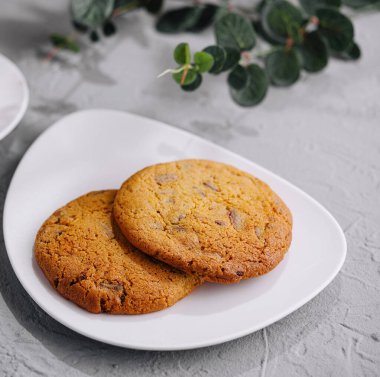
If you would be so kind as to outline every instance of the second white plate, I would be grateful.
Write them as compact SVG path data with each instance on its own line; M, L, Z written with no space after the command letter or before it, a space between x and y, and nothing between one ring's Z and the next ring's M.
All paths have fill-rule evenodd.
M13 178L7 195L4 212L4 236L10 261L21 283L38 305L59 322L79 333L94 339L115 345L132 348L151 350L180 350L213 345L240 337L262 328L282 318L304 304L320 292L336 276L344 261L346 253L346 243L342 230L332 216L318 203L296 187L265 169L233 153L200 138L150 119L111 110L90 110L72 114L60 120L37 139L28 151L19 165ZM36 233L44 220L56 209L76 197L92 190L112 188L118 188L128 176L147 165L183 158L202 158L226 162L253 174L265 181L282 197L292 211L294 219L293 242L283 262L271 272L261 277L233 285L206 284L169 309L150 314L133 316L115 316L104 314L90 314L63 298L50 286L33 259L33 246Z
M29 99L29 90L24 76L22 73L14 63L3 55L0 53L0 140L6 136L17 126L25 112L26 111Z

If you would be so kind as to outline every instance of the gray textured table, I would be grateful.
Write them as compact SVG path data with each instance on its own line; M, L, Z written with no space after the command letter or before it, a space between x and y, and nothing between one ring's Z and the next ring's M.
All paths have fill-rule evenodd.
M87 339L67 329L48 316L32 302L14 275L5 251L2 233L0 242L0 376L184 376L380 376L380 369L380 82L379 13L355 15L357 38L364 52L362 59L356 63L331 62L321 75L306 75L291 89L272 89L262 106L247 110L238 107L230 101L224 81L210 76L197 95L182 94L169 79L155 79L158 73L172 64L170 60L172 47L184 38L163 36L154 32L151 18L143 13L135 13L119 24L120 31L117 36L87 50L79 56L52 63L42 61L38 52L45 43L47 35L53 31L67 32L69 23L65 1L13 1L1 3L0 24L0 51L15 61L25 73L31 89L31 104L19 127L0 144L0 210L1 214L8 185L18 162L27 148L40 133L62 116L78 109L99 107L121 109L151 117L190 131L236 152L274 171L299 186L326 206L339 221L345 232L348 243L348 256L340 274L321 294L299 310L266 329L232 342L204 349L180 352L145 352L116 348ZM185 36L194 46L200 48L212 40L211 32L200 36Z

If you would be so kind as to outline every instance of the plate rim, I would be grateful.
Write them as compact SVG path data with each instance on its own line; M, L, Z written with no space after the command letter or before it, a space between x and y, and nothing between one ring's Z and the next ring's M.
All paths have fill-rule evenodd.
M3 228L4 242L8 257L14 272L20 283L34 302L52 318L71 330L91 339L112 345L124 348L149 351L177 351L194 349L217 345L243 337L262 329L284 318L304 305L315 297L331 283L340 271L345 261L347 253L347 242L343 230L333 215L321 204L307 193L295 185L279 175L260 165L224 147L181 128L169 125L164 122L129 112L125 111L103 108L93 108L91 109L79 110L64 116L56 121L39 135L25 152L18 165L13 175L8 188L4 204L3 215ZM16 263L13 259L11 254L8 250L8 234L6 230L6 222L9 204L8 198L13 186L15 178L26 157L37 147L41 141L57 127L59 127L72 117L81 116L98 111L131 116L156 123L163 127L171 130L191 137L210 145L215 146L228 153L240 160L258 167L267 173L273 175L283 183L287 184L299 194L305 197L315 205L331 220L338 232L340 241L342 245L342 254L331 275L322 284L291 306L268 319L259 325L254 325L228 335L224 335L206 341L190 342L186 345L183 344L179 346L173 345L146 346L136 345L132 343L115 341L92 333L90 334L74 324L70 323L64 318L57 318L44 303L39 302L29 290L27 285L23 281L17 270Z
M19 110L16 115L8 125L2 130L0 130L0 141L10 134L18 125L23 117L28 107L30 98L30 92L27 81L24 74L18 66L9 58L3 54L0 53L0 58L3 58L17 73L23 84L24 91L23 89L24 94L20 109Z

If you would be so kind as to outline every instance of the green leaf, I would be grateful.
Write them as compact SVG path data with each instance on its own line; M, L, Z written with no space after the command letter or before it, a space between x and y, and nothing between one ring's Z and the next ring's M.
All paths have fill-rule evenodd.
M74 20L71 21L71 22L75 30L81 33L84 33L88 31L88 27L85 25L83 25L79 23Z
M212 55L206 52L196 52L194 55L194 62L198 71L198 72L202 73L207 72L211 69L214 63L214 59Z
M212 45L205 48L203 51L208 53L213 56L214 63L208 73L217 74L221 72L223 67L226 60L226 53L225 49L221 47L216 45Z
M145 0L144 2L144 6L147 11L152 14L158 14L161 9L163 5L164 0Z
M55 47L69 50L77 54L80 50L78 43L65 36L61 35L57 33L55 33L50 36L50 40Z
M176 33L186 31L190 27L194 25L200 16L201 10L197 7L186 6L166 12L158 20L156 26L157 30L163 33Z
M71 10L73 18L76 22L91 28L94 29L102 26L105 21L111 16L114 6L114 0L71 0Z
M246 69L240 65L238 65L229 73L228 78L228 83L231 88L238 90L242 89L246 84L248 80L248 74Z
M176 47L173 54L174 58L174 59L178 64L182 65L186 64L190 64L191 60L191 56L189 44L187 43L181 43L176 46Z
M345 56L346 55L353 60L356 60L360 58L361 56L361 51L359 46L354 42L353 42L351 46L345 51L344 52Z
M300 4L309 15L314 15L316 10L317 9L323 7L328 7L339 8L341 5L342 1L340 0L299 0Z
M239 62L241 57L240 51L233 48L226 47L225 49L226 53L226 58L224 64L222 68L222 71L226 71L231 69L235 67Z
M293 40L295 44L299 44L302 43L303 39L303 33L301 33L300 25L293 23L291 23L288 28L288 33L289 37Z
M217 8L215 5L207 4L209 5L188 6L175 9L164 13L158 20L156 26L157 30L164 33L176 33L186 31L198 32L203 30L211 24L216 13Z
M302 65L305 70L309 72L317 72L325 68L328 62L328 53L326 45L322 39L317 31L305 34L303 43L300 47L300 50L302 58Z
M262 13L263 10L267 2L267 0L260 0L256 6L255 7L255 11L258 13Z
M277 1L269 2L265 7L262 14L262 26L266 34L275 40L284 44L289 37L295 39L298 37L300 28L303 20L302 12L297 7L286 1Z
M103 25L102 27L104 36L108 37L115 34L116 32L116 27L114 23L110 21L106 21Z
M267 42L273 45L277 45L282 44L277 40L276 40L269 35L267 34L262 25L262 22L258 20L254 21L253 22L253 26L257 34L263 39Z
M249 50L253 48L255 44L256 40L255 32L251 23L245 18L235 13L230 13L217 20L214 27L217 43L219 45L226 48L227 47L235 49L240 51Z
M217 21L226 15L230 13L230 12L226 5L224 4L225 5L221 5L218 9L215 16L215 21ZM226 0L223 0L219 2L223 3L222 2L222 1L226 2Z
M201 6L201 11L197 20L194 24L187 28L186 31L193 32L201 32L212 24L214 20L217 13L217 11L219 7L213 4L206 4Z
M288 49L284 48L284 49L274 51L267 55L265 63L266 67L266 71L271 82L273 84L277 86L288 86L292 84L298 80L300 73L300 64L296 53L294 49Z
M353 40L354 32L353 26L351 22L347 17L336 10L327 8L321 8L316 10L316 15L319 20L319 30L321 34L327 42L328 46L332 51L337 52L342 52L346 50L351 44Z
M149 2L149 0L115 0L114 3L114 9L125 8L131 9L133 5L134 8L136 5L140 6L144 6L145 4ZM71 0L74 1L76 0Z
M248 78L244 87L239 90L237 90L230 86L230 92L232 97L235 102L241 106L248 107L253 106L261 102L264 98L266 94L268 86L268 80L264 70L256 64L251 64L245 68Z
M195 81L197 77L197 73L195 69L192 67L190 67L187 72L184 82L182 83L183 76L185 71L183 71L176 73L173 74L173 78L176 82L182 86L190 85L191 84Z
M223 71L229 70L235 67L239 63L240 59L240 51L233 48L228 47L224 48L216 45L212 46L209 46L202 50L212 55L214 60L213 65L208 73L217 74Z
M181 86L181 89L188 92L196 90L201 85L202 81L202 75L198 73L196 76L195 80L190 84L189 85L185 85Z
M342 0L343 4L352 8L358 9L361 8L373 5L380 5L380 1L378 0Z
M359 46L354 42L352 42L348 49L339 54L336 55L335 58L336 57L343 60L358 60L361 56L361 51Z
M92 30L89 35L91 41L95 43L99 41L100 37L99 39L99 35L96 30Z

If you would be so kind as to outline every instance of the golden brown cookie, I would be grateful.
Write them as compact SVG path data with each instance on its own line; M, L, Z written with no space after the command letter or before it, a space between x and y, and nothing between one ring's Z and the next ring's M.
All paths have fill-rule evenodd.
M208 281L222 283L232 283L263 274L273 269L283 258L291 243L292 220L291 213L282 200L263 182L249 174L225 164L203 160L183 160L148 167L136 173L125 182L117 194L114 205L114 216L120 228L129 241L144 252L183 271L196 274Z
M200 283L199 278L186 274L152 258L133 247L119 231L112 217L112 207L116 193L115 189L89 193L67 204L47 219L37 234L35 245L35 257L43 272L53 287L62 295L92 313L136 314L152 312L169 307L188 294Z

